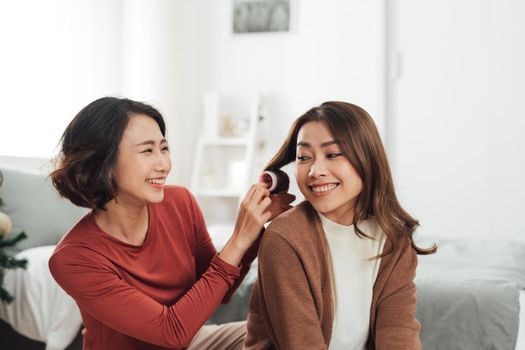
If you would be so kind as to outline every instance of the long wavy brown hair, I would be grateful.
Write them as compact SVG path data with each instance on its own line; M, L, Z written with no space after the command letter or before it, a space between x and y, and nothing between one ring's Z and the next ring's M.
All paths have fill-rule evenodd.
M363 182L363 187L355 203L353 219L356 234L361 237L371 237L357 227L359 222L371 216L375 217L381 229L395 246L397 238L405 235L409 237L413 248L419 255L427 255L437 252L436 244L427 249L418 247L414 242L413 235L419 223L399 203L395 191L390 168L380 135L373 120L367 112L359 106L347 102L329 101L309 110L293 123L286 139L279 150L266 166L266 170L279 169L296 160L296 150L298 133L302 126L309 122L322 122L328 127L334 139L338 141L342 152L356 170ZM376 257L388 255L391 251L386 251Z

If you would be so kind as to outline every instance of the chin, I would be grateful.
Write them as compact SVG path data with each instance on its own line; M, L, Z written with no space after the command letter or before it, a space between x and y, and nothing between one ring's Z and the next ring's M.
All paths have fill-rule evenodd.
M147 201L150 203L159 203L163 201L164 197L164 192L154 195L151 195L147 197Z
M326 214L324 213L328 213L333 209L325 205L321 205L314 200L309 200L310 203L315 210L320 213L324 215Z

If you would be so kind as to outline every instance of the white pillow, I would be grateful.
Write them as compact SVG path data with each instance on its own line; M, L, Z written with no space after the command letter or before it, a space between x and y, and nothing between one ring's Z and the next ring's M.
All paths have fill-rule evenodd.
M29 237L16 245L19 251L36 246L56 244L60 239L88 210L84 208L76 207L67 200L60 197L48 178L47 174L40 170L26 169L0 163L0 170L4 176L3 184L0 188L0 196L4 203L6 211L13 223L13 232L25 231Z

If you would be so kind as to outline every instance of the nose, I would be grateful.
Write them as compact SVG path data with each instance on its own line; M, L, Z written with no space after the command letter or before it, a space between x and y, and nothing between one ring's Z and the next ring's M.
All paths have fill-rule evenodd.
M169 154L165 154L161 153L157 155L157 156L155 164L155 171L166 174L170 171L171 165L171 159Z
M321 159L317 158L312 164L310 168L310 170L308 174L309 177L314 178L324 176L328 175L327 174L327 170L326 165L323 159Z

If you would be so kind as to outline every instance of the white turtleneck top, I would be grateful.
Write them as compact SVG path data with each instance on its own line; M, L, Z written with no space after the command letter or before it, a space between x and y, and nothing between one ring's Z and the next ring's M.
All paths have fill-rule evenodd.
M369 259L382 253L386 237L373 216L357 224L359 229L375 239L363 238L356 235L353 225L347 226L336 223L318 213L322 223L330 249L334 277L336 305L333 333L330 348L332 350L365 350L369 333L370 311L374 286L380 265L380 259Z

